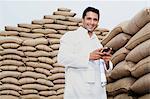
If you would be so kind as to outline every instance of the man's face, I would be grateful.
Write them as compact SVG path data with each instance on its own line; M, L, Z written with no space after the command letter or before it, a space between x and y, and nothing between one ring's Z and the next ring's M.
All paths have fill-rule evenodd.
M98 14L95 13L90 11L91 12L87 12L86 15L82 21L83 25L83 27L87 29L89 32L93 32L97 26L98 24L98 20L99 22L98 18Z

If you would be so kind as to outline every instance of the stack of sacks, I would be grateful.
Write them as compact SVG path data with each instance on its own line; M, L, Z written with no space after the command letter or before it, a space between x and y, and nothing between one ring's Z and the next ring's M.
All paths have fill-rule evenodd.
M66 8L57 8L59 9L52 14L54 15L45 15L43 19L34 20L33 19L32 24L20 24L19 23L17 27L9 26L5 26L5 31L1 31L0 34L0 99L56 99L63 99L65 79L64 78L64 66L61 66L63 65L57 63L57 57L58 51L60 44L60 39L67 31L71 31L75 30L79 27L81 23L81 19L79 18L75 18L75 13L71 12L71 10ZM96 30L96 34L100 36L99 39L104 39L99 35L105 36L108 32L108 30L103 28L97 28Z
M137 97L140 99L149 99L150 97L149 93L150 93L150 66L150 8L145 8L134 16L131 20L123 22L125 24L122 24L113 29L110 33L102 42L105 46L112 47L114 52L115 52L112 57L112 59L111 59L114 64L114 68L107 76L109 84L106 86L109 98L119 99L121 99L116 97L124 97L124 99L134 99L132 98ZM122 31L125 35L121 37L123 38L117 39L117 36L122 34ZM126 94L126 98L125 96L124 94Z

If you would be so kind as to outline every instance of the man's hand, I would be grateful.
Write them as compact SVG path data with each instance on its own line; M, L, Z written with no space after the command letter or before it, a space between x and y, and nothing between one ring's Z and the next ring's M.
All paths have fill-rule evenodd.
M96 60L101 59L104 54L104 53L101 52L102 48L98 49L97 49L90 53L90 57L89 60Z

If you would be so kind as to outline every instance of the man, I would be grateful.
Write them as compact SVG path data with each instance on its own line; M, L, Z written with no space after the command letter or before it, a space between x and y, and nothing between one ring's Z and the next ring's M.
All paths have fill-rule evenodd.
M106 81L105 72L111 70L112 68L110 60L111 56L109 53L102 53L101 51L103 47L102 46L99 41L97 37L93 32L97 26L99 21L99 10L96 9L92 7L89 7L84 10L83 14L82 19L83 26L78 28L76 31L71 31L67 33L61 38L60 43L61 44L59 49L58 58L58 63L59 63L65 66L65 84L64 99L107 99L105 87Z

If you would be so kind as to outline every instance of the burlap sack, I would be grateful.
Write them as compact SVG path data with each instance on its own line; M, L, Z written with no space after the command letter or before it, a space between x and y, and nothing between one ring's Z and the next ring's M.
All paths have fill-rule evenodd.
M55 20L56 25L57 24L60 24L70 26L76 26L77 24L77 22L73 22L60 20Z
M9 49L15 49L19 47L20 45L16 43L5 43L1 45L3 48L7 49L11 48Z
M150 93L150 73L149 73L145 75L140 78L134 82L132 86L131 85L131 90L138 94L142 95Z
M124 60L126 56L129 52L129 50L128 50L124 47L121 48L113 54L111 60L114 65L114 66L118 63Z
M54 19L66 20L66 17L62 15L46 15L45 14L44 19L51 19L56 20Z
M83 20L80 18L72 17L66 16L66 20L79 23L80 22Z
M18 27L31 29L38 29L42 28L42 25L29 24L18 24Z
M113 48L114 52L115 51L124 46L128 41L131 37L130 35L123 33L121 33L119 34L109 41L105 46Z
M67 26L58 24L45 24L44 27L46 28L58 30L56 29L67 29Z
M61 11L55 11L54 10L53 15L60 15L73 17L77 14L73 12Z
M40 44L40 45L35 46L36 49L39 50L50 52L54 50L49 47L50 46Z
M120 33L124 32L122 30L123 25L125 25L129 22L127 21L125 21L121 23L111 30L109 34L107 35L106 36L103 40L102 43L102 45L106 45L110 40Z
M137 46L132 50L131 50L127 56L126 56L125 60L134 62L138 62L142 59L150 55L150 40L148 40L144 42Z
M44 37L44 34L38 33L29 33L21 32L20 31L19 36L23 37L32 38L39 38Z
M18 27L10 26L5 26L5 30L8 31L12 31L25 32L30 32L31 30L32 29Z
M150 99L150 94L146 94L142 96L137 99Z
M34 20L33 19L32 24L37 24L41 25L54 23L54 20L52 19L41 19L39 20Z
M17 91L11 90L2 90L1 92L0 90L0 95L11 95L19 97L20 95ZM11 99L10 97L9 99ZM0 99L1 99L1 98L0 97Z
M12 95L0 95L0 99L18 99L20 98Z
M20 32L14 31L1 31L0 34L0 36L17 36L19 33Z
M131 70L131 75L137 78L138 78L148 73L150 73L150 56L147 57L139 61Z
M0 36L0 44L7 43L15 43L20 44L24 41L18 37L10 37L12 36L4 37Z
M60 11L64 11L69 12L71 11L71 9L65 8L59 8L56 10Z
M51 34L56 33L58 32L54 29L33 29L32 32L35 33L40 33L46 35L47 34Z
M112 83L107 84L106 86L106 90L108 94L108 95L112 96L115 96L122 93L127 93L130 89L131 85L135 82L135 79L131 77L125 77L127 78L123 78L116 81Z
M126 48L131 50L141 43L149 39L150 39L150 22L147 24L133 36L128 42L125 46Z
M130 70L135 64L131 62L123 61L119 63L118 63L111 72L111 73L110 77L116 80L117 79L119 79L125 77L131 76Z
M19 81L18 80L18 79L11 77L8 77L1 79L2 84L3 83L7 83L11 84L20 85Z
M120 94L116 96L112 99L136 99L134 97L130 96L127 94Z
M146 24L150 21L150 8L147 8L143 9L135 15L134 16L129 22L127 26L123 29L124 32L129 34L133 35L137 32Z

